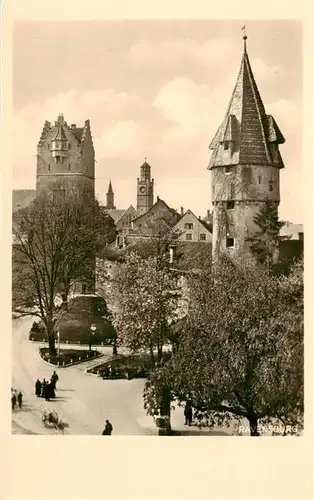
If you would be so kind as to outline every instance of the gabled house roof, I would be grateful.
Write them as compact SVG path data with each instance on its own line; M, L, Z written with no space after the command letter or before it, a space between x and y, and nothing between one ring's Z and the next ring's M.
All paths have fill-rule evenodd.
M206 231L211 233L209 227L204 220L202 220L195 215L189 208L180 218L173 228L172 227L172 231L175 231L179 224L187 215L192 216L195 220L197 222L202 226L203 226Z
M132 211L134 211L136 212L135 208L131 205L126 209L108 209L104 207L103 208L110 217L114 220L115 224L126 214Z
M146 212L133 220L133 222L134 222L138 223L141 219L148 218L154 215L156 210L158 207L165 206L174 217L178 220L179 220L180 216L177 211L169 206L165 201L158 197L157 200L153 206Z
M105 210L110 216L114 221L116 223L119 221L126 211L126 209L105 209Z

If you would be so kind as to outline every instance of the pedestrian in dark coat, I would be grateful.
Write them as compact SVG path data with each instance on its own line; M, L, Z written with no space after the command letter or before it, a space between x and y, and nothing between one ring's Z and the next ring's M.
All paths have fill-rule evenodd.
M187 425L191 426L193 414L192 407L189 402L187 402L185 408L184 412L185 420L185 425Z
M47 386L48 394L49 398L50 398L54 399L55 397L55 387L53 382L50 382Z
M14 410L17 402L17 398L15 392L13 392L11 399L12 410Z
M17 399L20 410L22 406L23 396L20 390L17 396Z
M54 371L51 377L51 382L54 386L54 389L56 389L56 384L59 378L56 372L57 371Z
M42 387L41 397L44 397L46 400L46 395L47 381L44 379L43 378Z
M106 420L106 424L104 429L102 433L102 435L111 435L111 434L113 430L112 424L108 421L110 420Z
M39 397L41 396L42 384L38 378L35 384L35 394L38 398Z

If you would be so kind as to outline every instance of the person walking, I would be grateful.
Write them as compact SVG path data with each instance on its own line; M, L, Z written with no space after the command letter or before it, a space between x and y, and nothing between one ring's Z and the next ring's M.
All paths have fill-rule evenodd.
M184 412L185 420L185 425L187 425L191 426L193 414L192 407L189 401L188 403L187 401Z
M53 384L54 388L55 390L56 388L56 384L59 379L58 375L57 375L56 371L54 371L51 377L51 383Z
M42 388L42 384L38 378L35 384L35 395L38 397L42 396L41 395Z
M108 421L110 420L106 420L105 428L104 429L102 433L102 435L111 435L113 430L112 424Z
M47 386L47 382L44 378L42 384L41 398L42 397L46 399L46 392Z
M23 396L21 391L20 390L17 396L17 399L20 410L22 408Z
M12 410L15 410L15 408L17 401L17 397L15 392L14 391L11 397L11 400Z

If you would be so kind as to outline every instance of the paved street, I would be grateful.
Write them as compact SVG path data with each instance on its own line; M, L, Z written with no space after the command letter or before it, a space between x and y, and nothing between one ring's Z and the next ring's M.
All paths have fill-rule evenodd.
M41 344L28 341L28 333L33 319L25 319L14 320L13 329L13 387L22 390L24 395L24 409L13 411L12 433L17 434L58 434L56 430L44 427L41 421L41 409L45 407L54 408L68 425L64 434L87 435L100 435L106 418L112 422L115 435L156 435L156 428L153 419L145 414L142 397L144 384L143 379L104 381L96 376L85 373L86 368L96 362L94 360L67 368L58 369L59 379L57 387L56 400L49 402L37 398L34 394L34 386L36 379L50 379L54 367L43 361L37 352ZM208 434L206 430L200 431L195 427L189 429L184 425L183 408L179 408L172 412L172 426L174 430L193 435ZM232 429L223 428L212 434L217 435L232 435ZM107 355L111 354L112 349L104 347L102 351ZM100 357L99 362L104 360Z

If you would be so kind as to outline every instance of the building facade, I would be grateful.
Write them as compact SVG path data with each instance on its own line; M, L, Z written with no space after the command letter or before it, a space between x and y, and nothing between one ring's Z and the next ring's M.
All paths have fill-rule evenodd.
M262 205L267 199L272 201L279 205L280 199L280 171L284 166L278 146L285 141L273 117L267 114L256 84L247 53L245 35L244 40L244 51L237 81L223 121L210 145L212 153L208 168L211 170L212 186L213 222L213 258L217 257L222 253L227 252L232 255L249 253L247 239L255 230L254 217L259 212Z
M194 213L188 209L172 229L173 232L178 234L178 240L183 241L197 242L201 241L206 242L212 242L212 235L209 229L201 219L196 217Z

